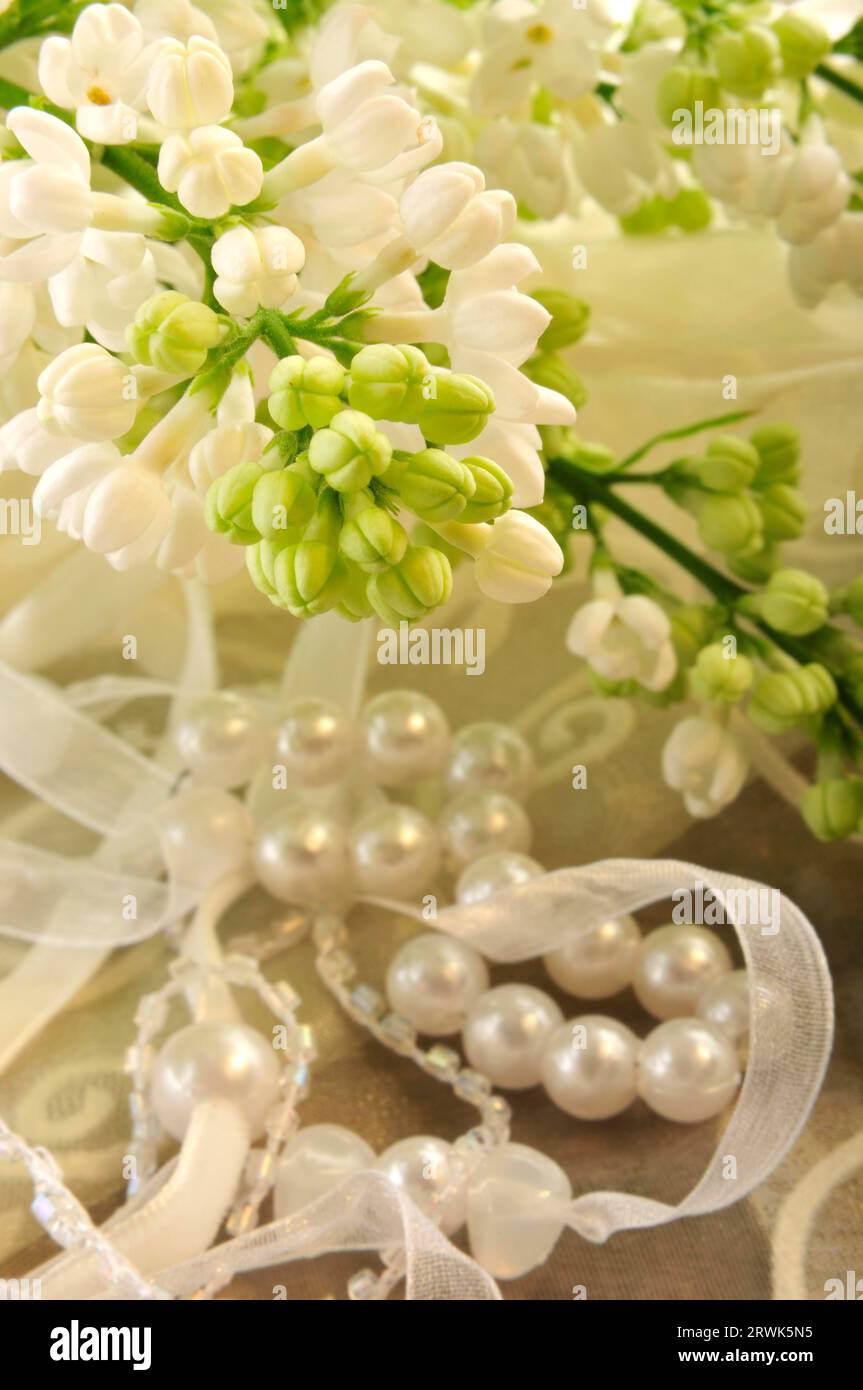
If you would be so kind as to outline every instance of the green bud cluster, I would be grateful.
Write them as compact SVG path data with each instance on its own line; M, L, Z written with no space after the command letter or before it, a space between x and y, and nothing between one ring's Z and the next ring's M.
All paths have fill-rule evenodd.
M125 333L129 349L138 362L155 367L160 370L185 376L192 376L201 369L210 349L221 342L226 332L226 322L208 306L194 301L180 292L167 290L151 297L140 306Z
M777 543L799 538L805 526L806 508L803 496L794 485L799 477L799 438L794 428L780 424L758 428L748 440L727 434L713 438L702 455L678 460L670 469L667 487L680 503L696 513L701 539L707 548L722 552L736 573L752 582L763 583L775 567Z
M467 526L491 522L510 508L514 489L507 473L490 458L479 454L456 458L440 445L465 445L482 430L495 404L485 383L463 374L435 371L419 348L381 344L361 348L347 369L329 358L289 356L278 362L269 379L269 413L282 429L260 460L235 465L210 485L204 507L209 528L246 547L247 570L259 591L297 617L311 617L333 608L352 621L377 613L386 622L417 621L446 600L452 588L452 569L443 545L411 542L397 514L403 510L430 526L455 520ZM395 451L379 420L417 425L428 445L415 452Z
M777 631L797 637L806 636L824 625L829 615L829 595L827 589L817 577L803 570L790 568L776 571L770 578L764 590L757 594L749 595L739 603L740 610L760 619Z

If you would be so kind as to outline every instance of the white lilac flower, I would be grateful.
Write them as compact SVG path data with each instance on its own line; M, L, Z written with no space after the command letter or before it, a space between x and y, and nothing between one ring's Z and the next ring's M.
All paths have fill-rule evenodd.
M279 199L289 192L316 182L335 168L346 167L358 173L392 178L415 171L438 156L442 142L435 123L421 115L401 94L387 65L372 59L346 71L323 87L316 96L316 117L323 130L319 136L294 150L268 172L264 180L264 191L269 198Z
M487 176L493 183L505 185L521 205L538 217L549 219L573 207L575 200L575 185L571 148L562 131L555 127L502 117L489 123L476 138L473 154Z
M671 626L667 613L653 600L641 594L624 595L612 571L603 568L594 577L594 598L576 612L567 631L566 645L573 654L584 658L599 677L612 682L635 681L653 693L665 689L676 675L677 661L671 639Z
M618 216L624 216L633 212L648 198L657 195L672 198L679 188L673 160L666 155L659 140L653 133L632 122L615 120L593 125L587 132L577 149L576 164L578 174L587 192L609 211Z
M146 96L148 106L154 118L165 127L187 130L197 127L217 124L227 116L233 103L233 82L230 62L218 44L196 34L185 44L177 40L166 40L159 45L151 64L147 81Z
M39 376L40 400L37 409L38 418L49 432L90 441L102 441L114 439L126 433L133 425L137 407L137 390L131 395L129 367L97 344L83 343L62 352Z
M0 234L12 248L0 256L0 279L29 282L51 278L70 264L81 251L83 235L91 227L165 235L176 217L170 210L105 193L90 191L90 157L83 141L67 124L46 112L17 106L7 116L7 124L30 158L0 163Z
M177 194L184 207L196 217L212 219L222 216L234 205L242 206L254 200L261 191L263 170L260 158L233 132L217 125L199 126L187 134L173 134L163 144L159 155L158 174L163 187Z
M269 226L260 228L236 227L223 234L214 244L210 258L217 277L214 284L214 294L225 309L232 313L249 316L259 307L280 307L290 299L297 287L297 277L305 262L305 249L301 240L286 227Z
M521 106L537 85L566 100L573 100L593 90L599 77L601 64L596 42L610 27L597 6L573 5L570 0L548 0L539 8L528 0L497 0L486 14L485 27L487 39L473 86L474 101L482 114L497 115Z
M83 137L103 144L124 143L139 137L139 114L142 110L150 56L145 50L144 32L138 19L123 4L89 4L78 15L70 38L52 35L43 42L39 54L38 77L43 91L55 105L75 111L77 129Z
M798 301L806 307L815 307L836 286L846 283L855 294L863 295L863 214L859 212L845 212L827 229L806 244L792 246L789 257L789 273L792 289Z
M399 207L405 236L414 248L448 269L457 270L472 266L482 259L508 235L515 222L516 204L511 194L501 190L485 191L485 178L475 166L462 163L449 163L434 167L420 174L402 196Z
M115 351L125 351L125 328L139 306L154 292L156 284L156 261L152 249L159 243L148 243L143 236L133 233L106 232L90 228L83 233L78 254L67 266L47 282L56 321L63 326L84 328L103 346Z
M740 742L719 720L706 716L692 716L681 721L673 730L664 746L662 754L662 771L668 786L683 793L686 809L695 817L708 818L717 814L737 798L746 780L748 763Z
M546 593L563 566L563 554L558 544L545 528L525 511L511 510L492 523L487 543L477 556L474 571L478 586L485 595L497 601L512 604L535 601Z

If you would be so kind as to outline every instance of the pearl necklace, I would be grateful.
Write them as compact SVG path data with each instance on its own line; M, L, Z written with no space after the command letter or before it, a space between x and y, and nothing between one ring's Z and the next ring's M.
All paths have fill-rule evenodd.
M275 896L313 912L318 974L345 1012L392 1051L404 1056L480 1110L480 1124L453 1145L429 1136L413 1136L376 1155L361 1137L336 1124L301 1128L287 1140L274 1182L276 1218L289 1217L352 1173L373 1166L399 1186L449 1234L467 1221L473 1255L497 1278L515 1277L545 1260L560 1233L572 1188L559 1166L536 1150L509 1142L510 1107L491 1088L522 1090L541 1083L552 1100L577 1119L594 1120L618 1114L640 1096L659 1114L683 1123L718 1115L736 1091L741 1073L735 1046L749 1023L745 972L735 972L719 938L697 927L666 927L642 939L634 918L605 923L543 959L552 981L569 994L596 1000L632 985L640 1002L662 1022L642 1043L623 1023L591 1013L568 1021L546 992L518 983L490 988L487 962L471 945L436 932L422 933L397 952L387 973L386 994L357 980L343 919L327 909L355 892L373 897L409 897L429 887L441 862L456 876L455 901L472 904L544 871L528 854L531 827L520 803L530 786L532 763L529 747L514 730L490 722L468 727L451 739L442 711L424 696L398 691L371 699L353 730L336 708L309 697L292 703L276 736L276 752L288 774L320 792L344 778L359 755L365 779L402 791L440 772L456 798L443 807L437 825L414 805L384 802L362 807L347 831L342 807L291 805L262 829L254 850L259 879ZM402 1275L398 1251L386 1259L382 1277L363 1269L350 1283L352 1299L384 1298ZM499 1192L511 1185L544 1217L528 1223L531 1240L499 1208ZM195 717L178 731L178 747L225 749L211 727L192 736ZM420 1046L417 1034L438 1039L460 1032L468 1067L449 1045ZM436 800L427 780L423 789L427 806Z
M478 1111L478 1123L452 1144L425 1134L401 1140L377 1156L363 1138L336 1124L300 1127L297 1107L307 1093L314 1046L310 1030L296 1020L300 1000L288 983L268 984L256 961L287 943L260 940L214 964L215 919L253 878L217 883L188 937L166 987L141 1001L136 1017L140 1035L128 1054L133 1132L131 1195L144 1195L155 1170L159 1131L186 1143L197 1110L228 1102L241 1116L247 1154L226 1224L229 1237L251 1231L272 1188L276 1220L290 1218L356 1172L378 1170L449 1236L466 1224L471 1251L478 1264L496 1278L514 1278L545 1262L564 1227L573 1190L563 1169L540 1151L510 1141L511 1108L493 1089L523 1090L541 1083L557 1106L581 1121L617 1115L640 1095L661 1116L687 1124L717 1115L741 1080L735 1044L744 1038L749 1016L745 972L735 971L719 938L699 927L665 927L643 938L632 917L603 923L543 957L550 979L566 993L591 1000L609 997L630 984L644 1007L662 1022L642 1043L623 1023L591 1013L568 1021L550 994L522 983L489 987L489 966L473 945L439 932L421 933L395 953L382 991L358 980L345 921L352 896L411 899L433 885L441 861L454 877L456 902L473 905L544 872L528 854L531 827L520 803L531 783L530 749L514 730L490 723L469 726L451 739L440 708L422 696L396 691L367 702L355 731L320 700L293 701L276 736L277 755L307 792L264 825L255 844L256 873L266 888L309 914L319 976L344 1011L390 1050L408 1059ZM208 710L208 738L192 740L188 721L177 732L178 747L210 746L213 760L194 756L193 779L235 785L238 749L226 748ZM251 987L279 1020L285 1057L280 1069L265 1037L233 1018L225 1000L236 987ZM433 819L415 805L355 798L344 776L359 753L363 778L412 794L431 810L441 801L428 777L442 771L453 798ZM385 1299L405 1274L404 1249L382 1250L383 1273L364 1268L349 1281L349 1296L355 1300ZM197 1019L156 1048L171 998L184 992ZM170 817L172 852L181 859L201 843L202 798L193 794L195 829L186 839ZM210 1297L232 1278L218 1263L197 1297ZM455 1049L438 1040L461 1032L467 1066ZM322 808L308 797L308 787L331 795ZM112 1284L126 1275L122 1264L107 1273ZM436 895L425 893L423 899L436 913Z

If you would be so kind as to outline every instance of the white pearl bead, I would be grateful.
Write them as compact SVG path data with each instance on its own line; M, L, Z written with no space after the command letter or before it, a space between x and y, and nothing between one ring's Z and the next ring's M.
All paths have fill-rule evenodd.
M202 890L217 879L243 868L249 863L253 833L251 818L242 803L226 791L203 788L180 793L168 800L157 814L161 849L171 879L176 883Z
M464 1192L458 1192L443 1205L434 1198L448 1186L451 1180L450 1162L452 1146L444 1140L431 1136L414 1136L389 1146L377 1159L375 1167L386 1175L390 1182L403 1189L422 1211L435 1217L445 1234L452 1234L464 1224Z
M581 932L565 945L547 954L543 959L551 979L562 989L575 996L587 999L607 998L624 989L631 981L641 936L639 926L631 916L626 916L598 924L589 930Z
M274 1215L278 1219L291 1215L322 1196L351 1174L374 1166L375 1154L370 1145L348 1128L333 1124L320 1124L302 1128L286 1146L279 1164L274 1189Z
M349 770L355 751L355 733L352 725L336 704L313 697L295 699L287 707L276 737L276 755L279 762L305 785L318 787L336 781Z
M280 1073L280 1067L271 1043L262 1035L246 1025L233 1022L208 1021L191 1024L172 1035L165 1044L155 1062L151 1092L152 1105L160 1123L173 1138L182 1140L195 1107L205 1101L220 1099L230 1101L244 1113L252 1141L262 1135L267 1114L277 1099Z
M481 791L466 793L444 808L439 822L449 860L454 868L460 870L473 861L494 851L511 851L525 853L529 850L532 836L530 821L522 806L509 796L498 792Z
M255 844L255 861L260 882L273 896L283 901L301 906L334 906L347 900L350 889L350 869L347 832L338 819L316 809L294 806L281 813L263 829Z
M440 839L437 829L424 814L408 806L393 804L368 812L355 823L350 834L350 849L357 886L362 893L383 897L410 898L431 892L440 864Z
M563 1021L563 1015L555 1002L542 991L527 985L515 983L496 987L483 994L470 1010L463 1031L464 1050L471 1065L490 1079L493 1085L511 1089L524 1089L538 1084L541 1078L541 1060L543 1051L550 1035Z
M728 951L718 937L702 927L669 925L653 931L644 939L636 957L632 983L636 996L645 1009L659 1020L694 1015L697 1001L706 985L732 968Z
M471 1251L477 1262L495 1278L517 1278L546 1261L563 1229L566 1207L573 1197L569 1178L555 1162L537 1150L521 1144L505 1143L492 1150L482 1162L469 1184L467 1199L467 1224Z
M638 1092L650 1107L665 1118L682 1123L698 1122L719 1114L733 1096L740 1080L739 1062L734 1046L721 1031L708 1022L693 1018L675 1018L656 1027L641 1044L638 1068Z
M699 997L696 1013L701 1018L717 1027L736 1045L748 1034L750 1023L750 996L747 971L742 969L733 971L720 977L707 986Z
M430 1036L445 1036L459 1031L463 1026L467 1012L488 987L489 973L483 957L467 943L437 932L417 936L398 951L390 964L386 981L387 996L393 1010L406 1018L421 1032Z
M231 788L246 784L267 756L272 740L271 724L260 704L235 696L205 697L186 706L174 730L175 746L186 767L193 771L195 784Z
M543 867L534 859L524 854L510 851L492 851L471 862L459 876L455 890L457 902L462 905L473 905L484 901L498 891L524 883L544 873Z
M563 1110L579 1119L590 1120L604 1119L621 1112L634 1100L636 1093L636 1067L640 1041L628 1027L614 1019L598 1015L585 1015L563 1024L549 1038L542 1056L542 1082L550 1098Z
M523 799L529 791L534 771L534 761L530 747L522 735L504 724L487 721L464 726L454 737L451 748L447 777L450 793L456 795L469 791L488 790L506 793L516 799Z
M361 714L360 727L366 754L368 770L372 780L386 786L398 785L427 777L438 771L444 762L449 744L449 727L443 712L435 702L414 691L394 691L378 695L368 702Z

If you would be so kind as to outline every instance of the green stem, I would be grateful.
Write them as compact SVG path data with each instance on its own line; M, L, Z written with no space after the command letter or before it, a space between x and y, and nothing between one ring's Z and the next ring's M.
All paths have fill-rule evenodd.
M283 314L276 310L260 310L261 320L261 335L280 359L296 354L296 345L289 329L286 325Z
M615 472L623 471L642 459L652 449L662 443L688 437L701 432L721 426L736 423L751 416L752 411L734 411L673 430L664 431L652 437L620 462Z
M863 104L863 88L852 80L825 64L819 64L815 69L815 74L857 102Z

